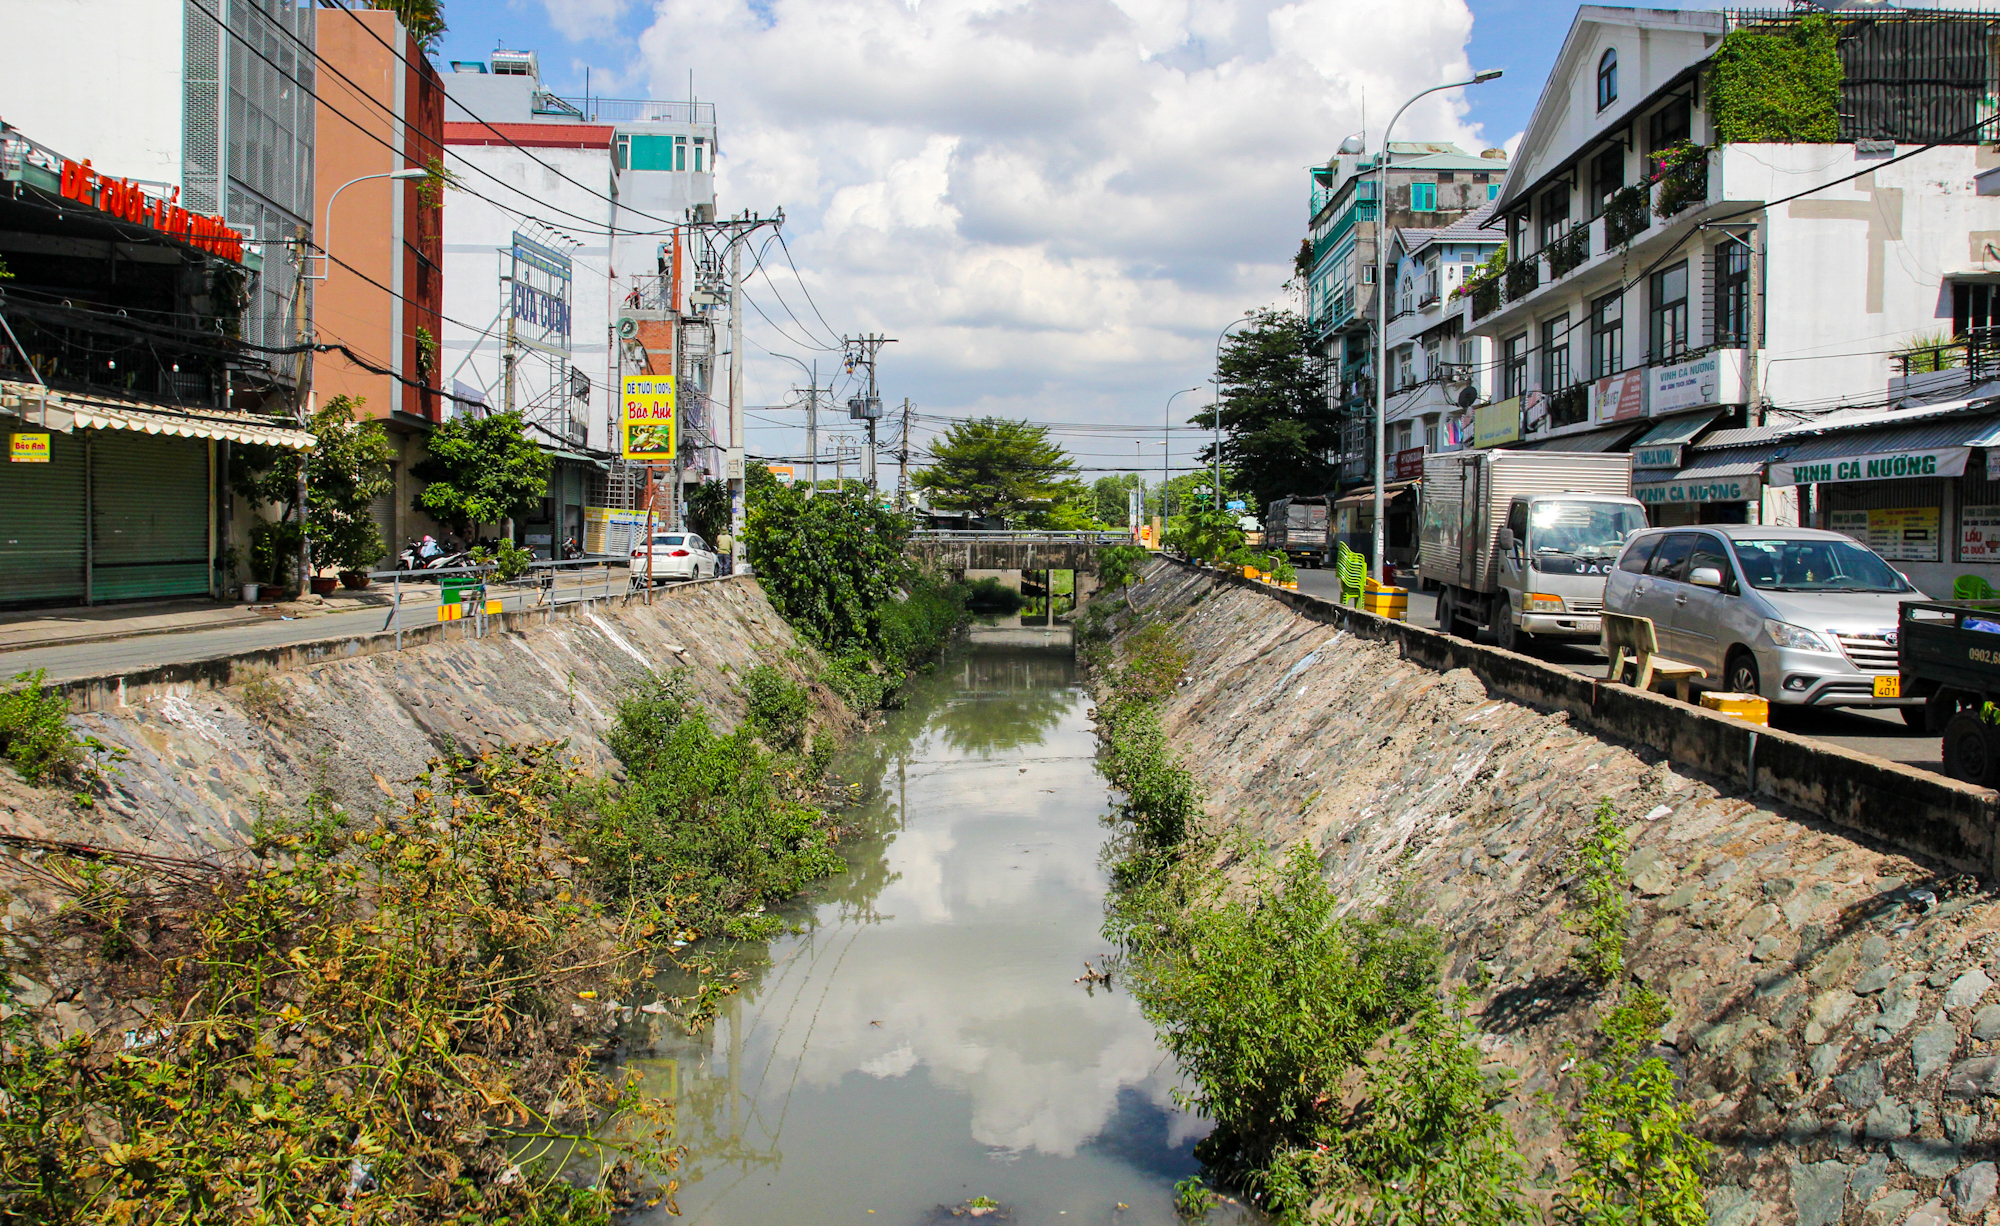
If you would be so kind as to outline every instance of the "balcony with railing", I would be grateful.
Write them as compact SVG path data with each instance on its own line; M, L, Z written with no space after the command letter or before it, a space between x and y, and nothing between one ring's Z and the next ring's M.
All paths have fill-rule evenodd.
M1587 384L1577 383L1545 393L1551 430L1584 424L1589 416L1588 406Z
M1648 228L1650 221L1648 214L1649 194L1645 186L1634 185L1621 188L1607 203L1604 215L1605 251L1621 246Z
M1502 279L1496 275L1470 284L1464 292L1471 301L1471 319L1476 321L1498 310L1502 302Z
M1504 276L1506 298L1510 301L1517 300L1534 291L1541 283L1541 262L1539 256L1530 256L1525 258L1511 261L1506 265Z
M1892 374L1888 383L1888 398L1892 404L1909 402L1930 403L1966 396L1981 385L2000 378L2000 327L1972 328L1966 334L1950 338L1923 338L1891 356Z
M1587 225L1573 227L1547 245L1542 253L1548 262L1551 282L1567 275L1581 265L1589 256L1589 229Z

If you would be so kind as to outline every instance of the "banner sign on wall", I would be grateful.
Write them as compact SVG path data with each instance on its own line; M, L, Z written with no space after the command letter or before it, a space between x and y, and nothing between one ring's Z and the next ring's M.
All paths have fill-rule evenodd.
M11 434L9 461L15 463L50 463L50 437L48 433L36 432L25 432Z
M625 459L653 463L672 463L677 453L677 427L675 381L671 375L625 375L622 380L621 411L621 453Z
M1590 420L1601 422L1625 420L1643 416L1646 410L1646 368L1637 368L1595 380L1588 385Z
M1740 349L1713 350L1700 357L1648 368L1648 408L1651 415L1656 416L1687 410L1746 403L1744 382L1744 351Z
M1513 397L1477 408L1474 415L1474 448L1488 448L1521 440L1521 401L1519 397Z
M1774 486L1919 478L1963 475L1971 449L1961 446L1944 448L1869 454L1803 462L1775 461L1768 466L1768 481Z
M2000 506L1993 505L1963 506L1960 512L1960 539L1959 556L1962 561L2000 562Z
M512 236L510 313L518 327L526 325L534 338L566 348L571 329L571 300L572 264L567 255L516 233Z
M1724 502L1743 502L1759 497L1763 485L1757 476L1746 476L1637 485L1633 489L1633 496L1648 506Z
M1393 457L1393 466L1394 480L1401 481L1415 480L1422 477L1425 451L1421 445L1396 452Z
M1941 561L1940 507L1911 507L1828 512L1828 525L1831 530L1847 535L1868 547L1888 561Z

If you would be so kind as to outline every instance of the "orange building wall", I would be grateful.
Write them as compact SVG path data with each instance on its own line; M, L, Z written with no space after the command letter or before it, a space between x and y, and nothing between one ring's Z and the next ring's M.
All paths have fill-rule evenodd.
M422 184L379 179L342 186L361 176L430 165L443 155L443 81L389 11L330 8L318 11L319 95L315 157L316 238L333 258L325 260L326 279L316 284L314 316L318 341L344 344L369 363L434 388L446 374L419 352L419 328L434 338L442 335L442 191L426 204ZM443 418L441 396L367 369L332 351L315 357L313 386L320 402L341 394L365 398L364 414L416 430ZM393 207L398 194L403 205L400 223ZM339 197L329 220L327 206L337 191Z

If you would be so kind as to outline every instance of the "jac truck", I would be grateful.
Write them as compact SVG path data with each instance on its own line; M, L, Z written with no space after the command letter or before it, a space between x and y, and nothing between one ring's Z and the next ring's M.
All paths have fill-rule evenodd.
M1537 641L1598 641L1606 580L1628 535L1648 525L1643 505L1631 496L1630 456L1622 453L1478 450L1427 455L1419 511L1419 577L1438 586L1437 621L1443 631L1473 637L1485 628L1504 649L1524 651Z
M1278 499L1270 503L1264 522L1264 548L1283 551L1293 563L1311 568L1320 566L1329 548L1328 531L1332 496L1295 496Z

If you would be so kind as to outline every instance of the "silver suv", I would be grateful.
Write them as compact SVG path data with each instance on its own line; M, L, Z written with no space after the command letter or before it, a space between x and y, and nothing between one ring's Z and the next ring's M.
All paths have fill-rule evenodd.
M1897 697L1899 601L1923 596L1883 558L1847 536L1825 530L1747 525L1709 525L1700 527L1650 529L1631 536L1605 585L1607 611L1652 619L1662 654L1707 668L1710 688L1761 694L1773 704L1901 708L1907 724L1923 726L1922 699Z

